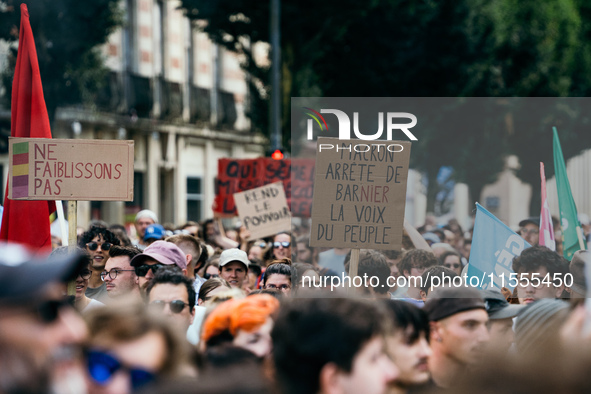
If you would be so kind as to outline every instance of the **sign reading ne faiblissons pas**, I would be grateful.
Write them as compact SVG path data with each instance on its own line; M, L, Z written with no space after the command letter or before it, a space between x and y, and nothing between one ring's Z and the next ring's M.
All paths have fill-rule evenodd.
M107 201L133 201L134 147L134 141L106 140L79 140L57 139L9 138L9 182L10 198L16 200L84 200Z

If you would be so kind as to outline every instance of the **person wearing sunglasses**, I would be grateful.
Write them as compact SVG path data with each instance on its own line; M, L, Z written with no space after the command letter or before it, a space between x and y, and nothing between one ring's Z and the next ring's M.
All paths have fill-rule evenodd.
M263 240L261 239L257 239L259 240L254 241L250 247L248 249L248 256L249 260L252 260L257 259L262 261L264 260L264 256L266 253L268 249L267 247L267 243Z
M274 259L281 260L279 259L287 258L291 259L292 257L291 246L292 242L292 238L290 234L286 232L277 233L273 239L273 243L272 245L273 249L273 253Z
M103 227L99 227L93 226L87 231L83 233L79 241L79 247L85 250L91 256L91 268L92 274L89 279L87 288L85 293L87 297L92 298L105 304L109 303L109 299L105 283L101 280L101 275L109 258L109 249L114 245L119 245L120 241L115 234Z
M179 337L169 322L152 313L141 303L124 304L113 307L97 309L87 315L90 337L84 347L85 367L89 394L126 394L145 388L160 378L175 378L181 376L181 370L187 368L186 347L181 337Z
M64 383L65 376L56 372L72 372L71 364L75 359L75 349L85 340L88 333L84 322L72 306L71 299L64 298L65 283L75 279L75 275L88 265L88 259L78 253L55 254L46 258L33 257L20 245L5 243L0 245L0 343L9 344L11 349L32 363L23 370L11 377L11 383L15 386L12 391L7 389L7 381L2 381L0 392L29 392L18 387L28 387L30 382L23 381L19 382L19 377L27 380L28 372L38 367L43 369L50 379L46 392L60 392L54 389ZM0 350L1 357L6 357L4 350ZM84 387L80 387L77 391L84 392ZM17 362L14 358L9 362Z
M186 334L189 327L193 322L195 312L196 294L194 290L192 280L182 274L178 268L170 266L160 269L149 283L146 290L147 296L148 308L157 313L165 316L182 334Z
M150 280L153 279L157 271L162 267L176 265L186 277L187 271L187 261L186 256L180 248L171 242L161 241L156 241L146 248L142 253L135 256L131 261L131 265L135 270L138 280L139 289L142 294L146 294L146 289Z
M214 260L207 262L204 267L204 278L207 280L218 277L220 276L219 261L215 260Z
M443 253L440 257L440 261L443 266L452 270L460 276L462 271L463 267L461 260L461 255L457 252L448 251Z

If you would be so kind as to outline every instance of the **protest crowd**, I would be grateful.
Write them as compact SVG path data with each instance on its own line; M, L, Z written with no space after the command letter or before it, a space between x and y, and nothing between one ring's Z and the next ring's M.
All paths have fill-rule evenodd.
M519 280L513 291L508 288L483 290L464 285L473 232L463 230L454 219L442 228L429 221L417 229L405 221L402 250L360 250L357 275L378 278L359 286L331 280L347 277L351 262L351 249L309 247L309 220L293 221L291 232L281 232L267 238L252 240L246 227L224 228L220 219L175 226L159 224L155 212L144 210L138 212L130 235L123 226L97 221L79 231L77 248L61 247L56 237L50 257L31 256L25 248L11 243L0 245L0 393L308 393L509 392L530 393L549 392L576 393L591 392L591 381L585 372L591 365L588 349L591 339L584 302L588 290L584 272L591 259L589 251L578 250L570 262L561 256L559 239L555 251L538 244L539 218L523 219L518 232L531 246L511 261ZM555 277L573 276L571 281L537 283L520 279L548 275ZM579 216L586 238L591 232L587 215Z
M181 394L190 393L217 394L285 393L292 394L519 393L591 393L591 306L586 304L591 284L590 221L586 214L577 216L569 185L558 187L561 220L552 220L545 197L545 177L542 164L542 211L539 217L523 218L516 233L478 204L474 227L464 230L454 218L442 224L429 217L418 229L403 219L410 146L409 141L394 141L380 152L380 145L323 139L315 162L267 159L219 159L214 219L177 225L161 223L153 210L139 210L130 226L94 221L69 237L68 247L48 228L55 201L63 200L133 201L134 141L111 141L101 148L123 163L103 163L99 149L52 138L26 4L21 4L22 19L11 109L11 137L9 179L0 229L0 374L0 394ZM566 168L554 128L555 177L566 180ZM412 140L418 140L407 130L417 124L415 115L395 112L415 121L397 126ZM241 221L225 228L220 217L242 211ZM112 176L125 187L115 188L94 182ZM234 177L252 175L238 191ZM72 178L89 179L93 183L68 185ZM569 213L562 203L568 199L572 206ZM54 179L57 171L64 171L64 179ZM122 195L102 194L115 189ZM69 217L72 231L77 219ZM76 204L69 205L75 218ZM339 231L339 241L330 243Z

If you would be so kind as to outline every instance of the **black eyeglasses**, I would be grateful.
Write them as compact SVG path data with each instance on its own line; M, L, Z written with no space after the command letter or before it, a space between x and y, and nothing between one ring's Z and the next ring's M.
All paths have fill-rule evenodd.
M283 284L279 286L277 286L273 284L267 284L269 285L265 285L265 289L273 289L282 290L280 291L291 289L291 286L286 284Z
M100 275L102 281L104 281L107 276L112 280L116 279L117 275L121 272L131 272L136 270L134 269L126 269L128 270L120 269L113 269L110 271L103 271Z
M64 308L68 307L72 307L72 302L71 297L57 300L46 300L41 302L34 307L34 309L37 313L40 319L45 323L50 324L56 321L59 316L59 312Z
M149 306L152 309L158 312L162 312L166 304L168 304L172 313L177 314L181 313L185 307L190 305L180 300L174 300L169 302L160 300L155 300L150 303Z
M444 267L451 268L449 269L454 268L460 268L461 265L458 263L454 263L452 264L444 264Z
M207 279L219 277L219 274L215 274L205 273L204 276L205 279Z
M126 366L118 359L104 352L96 350L86 351L86 364L89 374L94 381L102 386L106 385L115 373L120 370L126 371L130 374L132 388L135 390L154 380L155 378L155 374L149 371L143 369Z
M254 245L256 246L260 246L259 247L264 249L265 248L267 247L267 243L263 242L259 243Z
M78 276L85 280L87 280L91 277L92 273L92 271L88 270L83 270L78 273Z
M289 242L286 241L282 242L274 242L273 245L274 248L278 248L283 247L283 248L287 248L292 244Z
M111 248L112 244L107 242L104 242L101 244L98 243L93 241L86 244L87 248L91 251L93 251L97 250L99 245L100 245L102 250L104 251L108 251Z
M137 276L144 277L148 272L151 269L154 274L160 269L160 268L166 266L163 264L156 264L152 265L146 265L136 266L135 268L135 272Z

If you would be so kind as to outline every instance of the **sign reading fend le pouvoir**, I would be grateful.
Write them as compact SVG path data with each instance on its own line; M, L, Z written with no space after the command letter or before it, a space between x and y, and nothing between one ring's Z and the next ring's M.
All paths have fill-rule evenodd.
M115 140L89 140L9 138L9 198L16 200L84 200L107 201L133 201L134 142Z
M239 193L234 193L234 198L240 218L243 224L250 233L249 239L254 239L267 237L283 231L291 231L291 216L285 195L283 182L275 182L264 186Z

